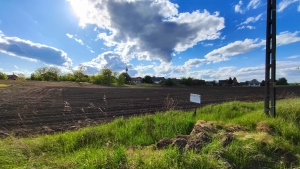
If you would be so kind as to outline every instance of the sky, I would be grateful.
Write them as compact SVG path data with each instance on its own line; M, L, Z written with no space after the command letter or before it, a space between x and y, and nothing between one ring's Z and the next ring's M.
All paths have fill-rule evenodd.
M228 79L235 76L239 82L255 79L259 81L264 80L265 68L266 8L266 1L260 0L233 0L229 1L221 0L54 0L12 0L6 1L2 0L0 4L0 71L9 75L22 73L29 77L37 68L55 66L61 69L62 74L75 70L82 64L86 69L86 74L94 74L99 72L102 68L106 67L120 73L128 67L128 72L131 77L143 77L147 75L159 77L174 78L191 77L197 79L203 79L207 81ZM277 29L276 72L277 78L285 77L289 83L300 82L300 0L277 0Z

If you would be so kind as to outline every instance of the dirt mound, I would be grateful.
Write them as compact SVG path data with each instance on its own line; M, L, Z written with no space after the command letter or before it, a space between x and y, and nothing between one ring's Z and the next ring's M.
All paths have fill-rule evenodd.
M199 120L194 126L192 131L191 131L190 135L179 135L175 138L164 138L162 139L158 142L156 144L157 149L161 149L166 148L170 146L175 146L179 148L181 150L193 150L197 152L199 152L204 146L212 141L212 135L218 133L218 131L215 126L214 122L206 122L202 120ZM222 144L224 147L230 144L234 139L234 135L230 132L227 132L222 134L223 139L222 140Z

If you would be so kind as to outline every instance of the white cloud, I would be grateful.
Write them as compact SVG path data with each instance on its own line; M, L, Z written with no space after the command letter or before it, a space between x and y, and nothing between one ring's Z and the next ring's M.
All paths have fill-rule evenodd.
M285 45L288 44L296 42L299 42L300 41L300 37L298 36L296 35L298 35L300 31L296 31L293 33L292 33L288 31L283 31L285 32L281 32L278 36L277 34L276 39L277 46Z
M287 57L289 59L293 59L300 58L300 55L295 55Z
M77 38L74 38L74 40L82 45L84 45L84 44L82 40Z
M242 29L246 29L246 28L251 30L256 28L253 26L248 26L250 25L246 26L243 25L243 26L238 27L238 30Z
M278 8L278 12L282 12L285 8L292 4L296 2L299 2L299 0L283 0L279 3Z
M254 23L256 22L261 18L262 14L257 15L259 16L253 17L249 17L245 20L247 21L242 22L241 25L245 24Z
M300 11L300 3L297 10L299 13Z
M260 41L257 39L246 39L243 41L236 41L220 48L214 50L205 55L205 59L206 57L207 61L214 62L214 63L229 60L230 55L231 56L233 56L245 53L254 49L262 46L265 45L265 42L261 40Z
M241 6L243 6L243 4L242 0L240 0L239 3L234 6L234 9L236 13L239 13L244 14L245 12L246 11L251 9L255 9L259 7L261 3L261 0L250 0L250 1L247 6L246 8Z
M65 35L69 37L67 38L73 38L73 35L72 35L68 33Z
M104 40L104 44L111 47L115 47L115 52L120 52L122 56L131 59L135 57L139 59L146 60L158 59L165 62L170 62L172 58L172 53L184 51L192 47L201 41L208 40L212 40L220 38L220 32L224 27L224 18L219 16L218 12L211 14L207 10L182 13L178 13L178 5L172 3L168 0L152 1L142 1L138 0L122 1L101 0L95 1L75 1L69 1L71 5L76 12L79 18L79 25L83 27L88 24L95 24L97 27L108 30L109 33L100 33L97 38Z
M243 4L244 3L240 0L238 4L235 5L234 9L236 13L244 13L245 11L241 9L241 7Z
M0 32L0 52L13 56L16 56L21 58L24 59L32 61L39 61L50 64L66 66L71 66L72 64L72 60L66 55L68 54L59 49L49 46L43 44L35 43L29 40L19 39L21 38L15 37L8 37L3 34L1 30Z
M15 65L13 66L17 69L20 69Z
M252 8L253 9L259 8L257 7L260 5L261 1L259 0L250 0L249 5L248 3L247 8L248 10Z

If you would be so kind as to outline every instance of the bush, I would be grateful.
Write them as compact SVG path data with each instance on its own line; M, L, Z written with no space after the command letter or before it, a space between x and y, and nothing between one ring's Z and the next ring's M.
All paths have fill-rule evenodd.
M2 72L0 72L0 80L7 80L8 78L6 74Z
M169 78L161 83L163 84L161 85L170 86L174 86L177 84L170 78Z

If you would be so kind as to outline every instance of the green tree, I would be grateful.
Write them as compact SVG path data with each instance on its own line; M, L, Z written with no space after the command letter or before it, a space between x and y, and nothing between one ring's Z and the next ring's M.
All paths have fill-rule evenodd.
M162 82L162 85L169 86L174 86L177 84L170 78L166 79L166 80Z
M6 74L2 72L0 72L0 80L7 80L8 78Z
M265 86L265 80L262 80L262 83L261 81L260 86Z
M34 78L30 78L35 80L50 81L57 81L60 73L60 69L59 69L55 67L41 67L43 68L38 68L33 75L34 75Z
M26 80L26 78L24 74L23 73L19 73L18 75L18 79L16 80Z
M125 82L126 84L130 84L131 80L131 78L129 74L125 72L122 72L124 73L120 73L125 77Z
M76 82L84 82L88 81L88 79L87 75L84 74L86 70L86 67L84 65L80 64L78 68L78 69L73 71L73 75L75 79Z
M231 77L230 77L228 81L228 84L231 85L233 84L233 81Z
M281 78L279 78L276 83L278 85L288 85L287 79L283 77Z
M143 83L148 83L152 84L153 83L152 78L148 75L146 75L142 80Z
M114 78L115 73L110 69L108 68L104 68L100 71L102 72L100 73L103 79L102 80L102 84L109 85L110 85L114 82L115 76Z
M180 79L179 82L180 84L188 86L192 86L194 83L192 78L191 77L187 78L184 77Z
M117 84L120 85L124 85L125 83L126 78L125 78L123 74L120 74L117 79Z

